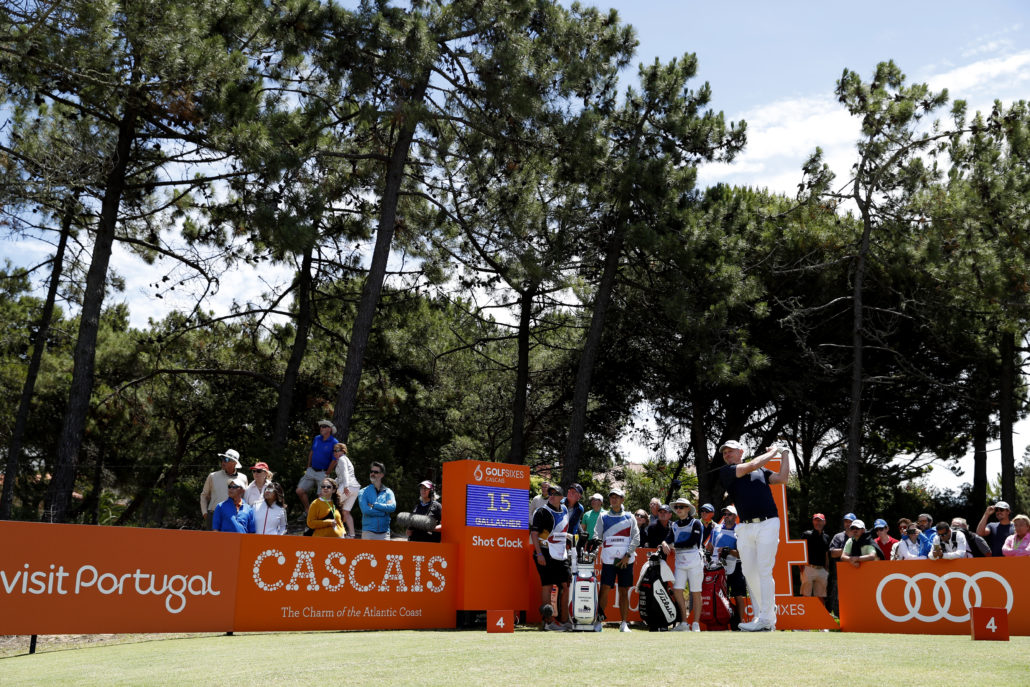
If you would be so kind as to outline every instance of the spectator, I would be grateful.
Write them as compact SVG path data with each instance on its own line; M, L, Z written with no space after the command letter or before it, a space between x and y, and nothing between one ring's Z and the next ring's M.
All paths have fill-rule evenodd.
M659 512L659 521L653 525L649 525L646 529L646 533L641 535L641 546L649 548L657 548L666 540L671 530L670 523L672 516L672 508L667 504L661 504Z
M332 449L338 442L334 436L336 429L334 424L328 418L318 421L319 433L313 438L305 472L298 484L296 492L300 499L304 510L309 511L309 491L319 488L328 474L333 472L337 462Z
M537 510L548 502L548 496L551 485L548 481L541 481L541 493L531 499L529 509L530 520Z
M252 511L251 507L243 501L244 487L230 477L225 482L228 497L215 508L212 517L212 530L222 532L228 532L247 533L251 525Z
M880 550L883 560L890 560L894 546L898 543L898 540L889 535L889 531L887 522L881 518L874 521L874 543Z
M584 538L584 543L591 538L598 518L602 512L603 500L600 493L594 493L589 500L589 504L590 508L585 513L583 517L583 527L585 534Z
M649 525L657 523L660 510L662 504L661 500L655 497L650 500L649 505L650 514L649 519Z
M1014 530L1013 534L1008 537L1004 543L1002 549L1003 555L1011 557L1026 556L1030 556L1030 518L1026 515L1021 514L1012 518L1012 522Z
M1013 525L1010 519L1011 511L1008 503L1004 501L999 501L993 506L988 506L976 529L976 533L983 537L991 547L992 556L1002 556L1002 548L1006 540L1013 532ZM988 520L992 514L997 518L996 522L988 523Z
M838 601L839 600L836 570L837 561L839 560L843 552L843 548L848 538L848 531L852 521L856 519L856 515L852 513L846 513L842 519L843 529L831 538L830 549L830 559L828 592L828 596L832 608L831 612L835 617L839 615Z
M272 480L273 475L266 462L257 462L250 470L252 474L253 480L246 488L244 494L244 501L253 508L256 505L264 501L264 493L266 485Z
M790 450L780 446L768 447L765 453L745 463L743 446L739 442L730 440L720 446L725 465L719 468L719 482L730 496L740 515L740 524L737 528L737 546L744 575L747 581L756 615L754 620L739 624L741 631L775 631L776 619L775 584L773 572L779 541L780 517L769 485L786 484L788 480ZM778 454L781 462L778 471L774 473L763 466Z
M894 549L893 560L922 560L927 558L923 551L923 543L921 539L921 533L916 524L909 521L907 527L905 534Z
M568 488L566 497L562 500L562 504L566 506L569 512L569 527L568 531L572 538L574 545L578 545L581 531L581 522L584 512L584 507L581 501L584 491L582 486L575 482Z
M829 574L829 560L830 538L825 532L825 516L821 513L815 513L812 520L812 529L803 532L801 537L807 544L808 561L801 574L801 596L814 596L820 598L823 604L828 607L827 591Z
M676 601L680 608L682 621L673 631L688 631L699 632L702 598L701 594L704 572L704 561L702 553L704 527L701 521L691 516L691 503L685 498L678 498L672 506L676 513L676 519L671 526L671 530L662 546L662 551L667 555L672 549L676 551L673 591ZM685 590L689 587L692 611L692 621L688 621L688 611Z
M977 534L969 531L967 521L963 518L957 517L952 520L951 525L952 529L961 531L966 540L968 551L970 557L991 557L992 553L989 545L984 538Z
M267 482L263 494L263 499L253 506L253 511L248 532L260 534L283 535L287 534L287 520L284 499L284 493L281 485L273 482Z
M320 486L319 497L312 502L307 512L307 527L313 530L313 537L323 537L344 538L346 533L343 525L337 489L337 484L333 478L324 477Z
M699 517L704 528L703 539L703 545L708 543L714 527L714 518L715 510L713 504L706 503L701 506Z
M635 521L641 541L645 540L647 531L650 527L648 513L641 509L635 512Z
M864 562L876 561L880 556L880 551L873 542L867 532L863 521L857 519L852 521L848 529L849 539L845 542L841 557L841 562L846 562L857 568Z
M370 469L370 477L371 483L359 492L358 500L362 515L362 539L371 540L390 540L390 514L396 510L396 502L393 492L382 484L385 473L385 466L379 462L372 462Z
M708 547L714 559L719 561L723 566L726 573L727 590L730 596L735 600L738 624L747 604L747 586L739 560L736 536L737 512L733 505L724 507L722 521L716 524L709 540Z
M629 592L634 588L633 565L635 558L635 551L641 540L636 520L623 509L624 492L614 487L609 494L610 508L597 519L593 537L601 541L601 587L599 599L599 608L605 610L609 593L618 585L619 589L618 602L621 617L620 632L629 632L628 618L629 610Z
M348 538L353 538L356 529L351 511L357 499L360 484L356 478L353 464L349 458L347 446L342 442L337 442L333 447L333 454L336 461L336 471L340 506L342 511Z
M240 461L240 455L235 449L228 449L225 453L219 454L222 468L209 474L206 479L200 497L201 514L204 519L204 529L209 530L213 529L213 510L229 496L227 488L227 478L246 489L248 479L236 469L243 466Z
M426 480L419 484L420 499L410 514L417 516L427 516L433 521L426 526L432 525L432 530L416 527L409 527L407 531L408 541L436 543L442 541L442 507L435 497L433 482Z
M953 532L949 524L943 521L936 524L936 534L932 540L930 553L928 558L934 560L964 558L968 556L968 548L964 536L961 532Z
M566 555L568 540L569 517L567 508L561 503L561 492L558 487L547 484L548 501L534 512L530 527L530 537L541 588L541 613L544 617L545 624L544 629L554 631L565 631L571 629L568 623L568 595L571 572ZM559 613L557 621L552 620L554 611L550 604L551 588L556 585L559 587Z

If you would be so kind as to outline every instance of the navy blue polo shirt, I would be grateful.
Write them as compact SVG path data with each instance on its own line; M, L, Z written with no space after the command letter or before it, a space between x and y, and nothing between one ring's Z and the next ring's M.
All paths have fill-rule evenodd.
M732 500L738 512L740 523L746 523L753 519L758 518L766 519L779 516L769 485L768 481L773 472L765 468L755 470L741 477L736 477L736 465L726 465L720 468L719 476L721 484Z

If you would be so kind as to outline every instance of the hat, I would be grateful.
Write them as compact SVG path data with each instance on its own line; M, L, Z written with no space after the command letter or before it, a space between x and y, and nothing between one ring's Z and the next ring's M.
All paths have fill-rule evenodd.
M335 426L331 420L327 419L323 419L318 421L318 427L327 426L331 429L331 433L335 434L337 430Z
M850 526L851 528L866 529L865 525L863 521L858 519L854 519Z
M704 503L700 508L700 512L710 512L714 513L715 511L714 506L708 503Z
M735 440L728 440L721 445L719 449L720 451L724 448L728 448L735 449L744 450L744 446L739 442Z
M431 490L434 488L434 484L430 481L429 480L425 480L419 483L419 487L424 487Z
M269 466L264 462L259 462L249 469L254 470L260 470L269 471Z
M590 498L589 500L592 501L594 500L603 501L603 496L599 493L594 493Z
M1004 501L998 501L995 505L995 509L1000 509L1011 510L1011 509L1008 503Z
M582 486L581 485L577 483L572 483L574 484L570 485L569 490L575 490L582 496L584 492L584 490Z
M617 488L612 488L609 492L609 496L616 495L614 496L625 497L624 490Z
M853 521L857 519L857 516L853 513L848 513L843 516L843 520L849 520Z
M821 513L817 513L812 516L814 521L816 518L825 522L826 520L825 515Z
M669 504L661 504L659 510L662 511L672 512L672 509Z
M236 450L232 449L228 449L225 453L218 454L218 456L230 460L234 461L237 465L242 466L240 459L240 454Z
M736 516L738 515L737 511L734 505L728 505L723 508L723 513L730 513Z
M886 521L881 518L876 519L873 524L874 529L882 527L887 528L888 526Z
M547 489L547 493L549 497L552 494L560 494L562 493L560 488L554 485L548 484Z
M681 497L674 501L672 505L684 505L689 507L691 505L688 499L684 497Z

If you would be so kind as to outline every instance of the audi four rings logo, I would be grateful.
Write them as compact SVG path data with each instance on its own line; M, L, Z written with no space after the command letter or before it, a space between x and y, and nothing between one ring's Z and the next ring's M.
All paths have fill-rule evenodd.
M969 608L980 606L983 594L981 587L981 580L993 580L1004 589L1006 596L1006 611L1011 612L1014 601L1014 593L1008 582L1000 575L992 571L982 571L972 575L956 572L950 572L940 576L930 573L921 573L911 576L899 573L895 573L885 576L879 583L876 593L876 600L879 610L885 617L895 622L906 622L913 619L928 623L935 622L943 619L957 623L967 622L970 618ZM883 606L883 591L889 583L896 580L905 583L904 597L907 613L900 615L892 613ZM966 611L964 615L956 615L950 612L952 601L952 592L948 585L951 580L963 581L962 596ZM919 582L925 580L934 582L931 604L925 603ZM926 614L925 610L934 612Z

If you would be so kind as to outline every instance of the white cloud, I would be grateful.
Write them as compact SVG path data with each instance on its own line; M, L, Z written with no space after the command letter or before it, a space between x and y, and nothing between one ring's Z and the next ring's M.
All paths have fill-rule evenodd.
M1014 92L1017 87L1025 87L1025 83L1030 77L1030 49L1010 55L977 61L927 78L927 83L935 90L947 88L951 97L968 98L985 92L990 97L1004 100L1014 98Z

